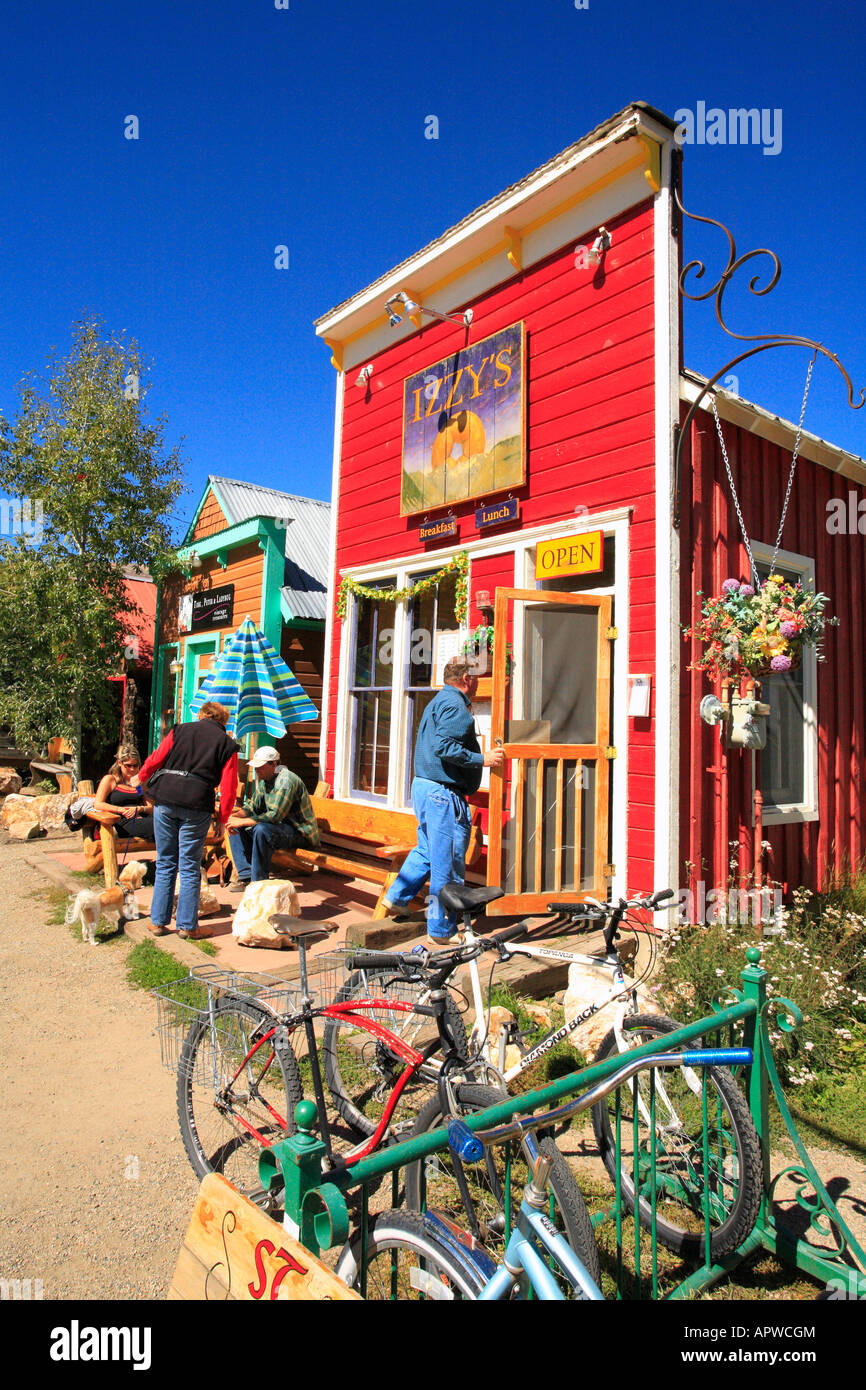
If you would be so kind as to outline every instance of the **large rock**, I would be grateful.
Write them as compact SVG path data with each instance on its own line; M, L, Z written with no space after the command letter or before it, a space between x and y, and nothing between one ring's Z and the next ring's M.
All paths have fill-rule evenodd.
M606 998L612 988L611 972L574 962L569 968L568 987L563 1000L565 1021L570 1022L592 1005ZM579 1025L568 1038L585 1056L593 1056L614 1022L614 1011L620 999L609 1008L603 1008ZM656 1012L652 1001L642 988L638 987L637 994L640 1011L644 1013ZM631 989L633 981L625 974L624 979L625 988Z
M37 838L41 836L45 833L40 827L38 821L17 820L10 825L9 830L10 838L23 841Z
M278 913L299 917L301 909L294 885L287 881L272 880L253 883L247 887L236 911L232 926L232 933L242 945L254 947L264 947L272 949L291 948L293 944L288 937L278 934L268 921L270 915Z
M15 794L11 794L6 797L0 810L0 825L11 831L13 825L20 823L34 824L39 827L39 819L36 803L40 798L33 798Z
M33 799L39 824L43 830L60 829L65 827L64 815L68 807L76 798L76 793L71 792L39 796Z
M5 766L0 766L0 797L6 796L20 792L22 781L21 777L13 768Z

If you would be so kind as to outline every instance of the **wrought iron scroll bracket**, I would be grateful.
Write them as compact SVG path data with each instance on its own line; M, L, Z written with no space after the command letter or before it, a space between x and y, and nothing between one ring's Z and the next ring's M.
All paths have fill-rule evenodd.
M680 522L680 489L683 446L693 419L705 397L711 392L718 381L740 363L762 352L779 347L803 348L826 357L835 365L846 383L848 403L852 409L860 409L866 399L866 391L861 390L856 401L853 384L837 355L816 341L802 336L787 334L743 334L734 332L724 320L724 295L734 276L749 262L764 256L769 257L773 268L767 284L761 284L762 273L753 274L748 284L749 292L759 297L771 293L780 279L781 265L778 255L766 248L757 248L738 256L735 241L730 231L717 220L688 212L680 201L679 190L674 188L675 205L683 215L695 221L718 227L727 238L729 250L727 264L713 285L701 293L690 293L686 288L687 277L693 272L695 280L699 280L706 274L706 265L696 258L685 265L679 277L680 296L696 302L714 298L716 318L723 331L736 341L758 344L738 354L715 373L703 386L681 425L677 422L674 432L675 448L672 525L678 529Z

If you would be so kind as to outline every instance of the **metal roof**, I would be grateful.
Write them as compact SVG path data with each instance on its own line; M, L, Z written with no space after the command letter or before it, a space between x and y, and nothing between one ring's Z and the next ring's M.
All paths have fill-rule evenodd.
M229 526L261 516L290 520L292 524L286 528L286 558L282 595L295 618L325 620L327 615L327 593L330 551L330 502L302 497L244 481L209 475L208 479L225 513Z

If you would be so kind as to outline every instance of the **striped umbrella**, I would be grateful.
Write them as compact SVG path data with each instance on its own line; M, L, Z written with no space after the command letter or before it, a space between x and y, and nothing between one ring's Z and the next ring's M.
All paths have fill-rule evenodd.
M289 668L263 633L248 616L221 653L191 702L190 711L195 716L204 702L211 700L225 705L231 712L228 729L236 738L255 732L264 732L276 738L285 735L287 724L318 719L318 712Z

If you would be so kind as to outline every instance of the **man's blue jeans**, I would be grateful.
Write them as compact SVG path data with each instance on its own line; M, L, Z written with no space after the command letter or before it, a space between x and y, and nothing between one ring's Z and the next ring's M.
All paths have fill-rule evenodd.
M230 831L231 850L237 872L240 879L246 882L268 880L272 857L275 850L292 848L304 840L300 833L291 823L262 822L255 825Z
M439 903L439 891L448 882L465 882L465 859L471 828L471 813L464 797L433 781L415 777L412 784L412 802L418 825L417 844L407 857L395 881L388 890L386 900L390 906L397 908L409 905L429 876L430 892L427 915L429 936L445 939L455 934L455 920Z
M212 819L212 812L159 804L154 807L154 827L157 856L156 872L151 909L151 921L154 926L167 926L172 917L176 879L180 875L180 889L176 913L177 930L195 931L201 884L201 860L206 838Z

